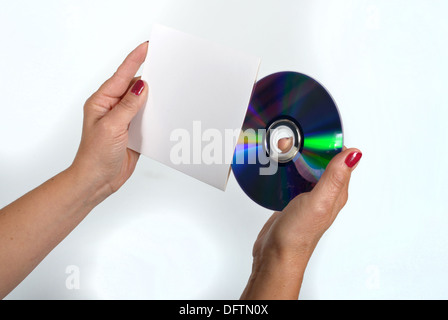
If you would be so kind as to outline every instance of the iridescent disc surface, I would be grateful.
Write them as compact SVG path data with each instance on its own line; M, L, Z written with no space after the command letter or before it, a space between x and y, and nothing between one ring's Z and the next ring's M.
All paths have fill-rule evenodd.
M294 197L301 193L311 191L323 173L329 162L343 147L343 135L341 119L335 103L325 88L312 78L303 74L294 72L280 72L268 76L258 81L255 86L246 116L233 158L232 170L239 185L250 198L260 205L268 209L281 211ZM296 140L298 151L291 159L286 162L275 161L269 151L269 130L273 124L285 120L296 123L300 137Z

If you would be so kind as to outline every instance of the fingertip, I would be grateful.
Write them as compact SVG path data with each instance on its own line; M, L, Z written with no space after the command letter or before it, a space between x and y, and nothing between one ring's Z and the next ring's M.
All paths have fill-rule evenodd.
M119 98L123 96L127 91L137 72L146 59L148 47L148 42L144 42L139 45L131 52L130 52L116 71L106 82L102 84L98 91L100 93L109 97Z
M352 148L354 149L349 149L349 151L345 158L344 162L347 167L351 169L354 169L357 165L361 159L363 154L362 153L359 149L358 149Z
M144 80L138 79L134 84L131 89L131 93L132 93L137 96L140 96L141 94L144 90L146 86Z
M326 170L330 167L336 166L341 167L341 166L347 168L354 169L357 163L358 163L362 156L362 151L357 148L348 148L344 146L342 151L340 153L333 157L333 158L329 163Z
M137 46L128 56L130 56L141 63L142 63L145 61L147 53L149 41L145 41Z

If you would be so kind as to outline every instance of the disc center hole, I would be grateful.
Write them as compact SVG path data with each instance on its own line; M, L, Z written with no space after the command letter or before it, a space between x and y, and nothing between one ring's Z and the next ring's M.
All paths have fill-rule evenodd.
M293 133L288 130L290 128L279 128L275 130L274 130L272 138L273 145L276 147L276 151L279 153L284 154L288 153L291 149L294 143L294 137Z
M299 150L301 137L299 131L297 127L292 121L286 119L282 119L275 122L269 127L267 131L266 150L270 157L282 163L287 162L293 159Z

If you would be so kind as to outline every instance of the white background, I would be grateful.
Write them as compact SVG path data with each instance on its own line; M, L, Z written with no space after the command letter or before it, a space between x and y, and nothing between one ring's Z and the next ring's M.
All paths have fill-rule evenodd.
M312 75L329 90L338 104L344 124L345 146L361 148L364 155L351 180L349 202L317 247L306 271L301 293L302 299L391 299L448 298L447 169L445 160L448 156L446 123L448 102L448 43L448 1L363 0L309 1L105 1L3 1L0 7L0 108L0 206L4 206L70 165L79 144L83 105L88 96L108 77L135 46L148 39L153 23L158 22L262 57L259 78L277 71L292 70ZM134 175L120 190L97 207L7 298L14 299L104 299L112 298L161 299L238 299L250 274L252 243L271 212L256 205L242 191L231 174L227 191L223 192L146 158L141 157ZM70 289L66 282L75 270L79 270L79 288Z

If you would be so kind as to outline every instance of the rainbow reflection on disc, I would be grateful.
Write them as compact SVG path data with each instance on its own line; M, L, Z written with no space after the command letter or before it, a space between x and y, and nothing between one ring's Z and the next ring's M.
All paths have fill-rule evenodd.
M314 186L320 178L331 159L343 149L343 133L341 119L336 105L332 98L322 85L310 77L296 72L279 72L265 77L256 83L235 151L232 164L232 170L239 185L250 198L260 205L268 209L280 211L295 197L301 193L311 191ZM278 138L287 137L292 139L292 148L283 155L283 150L276 149Z

